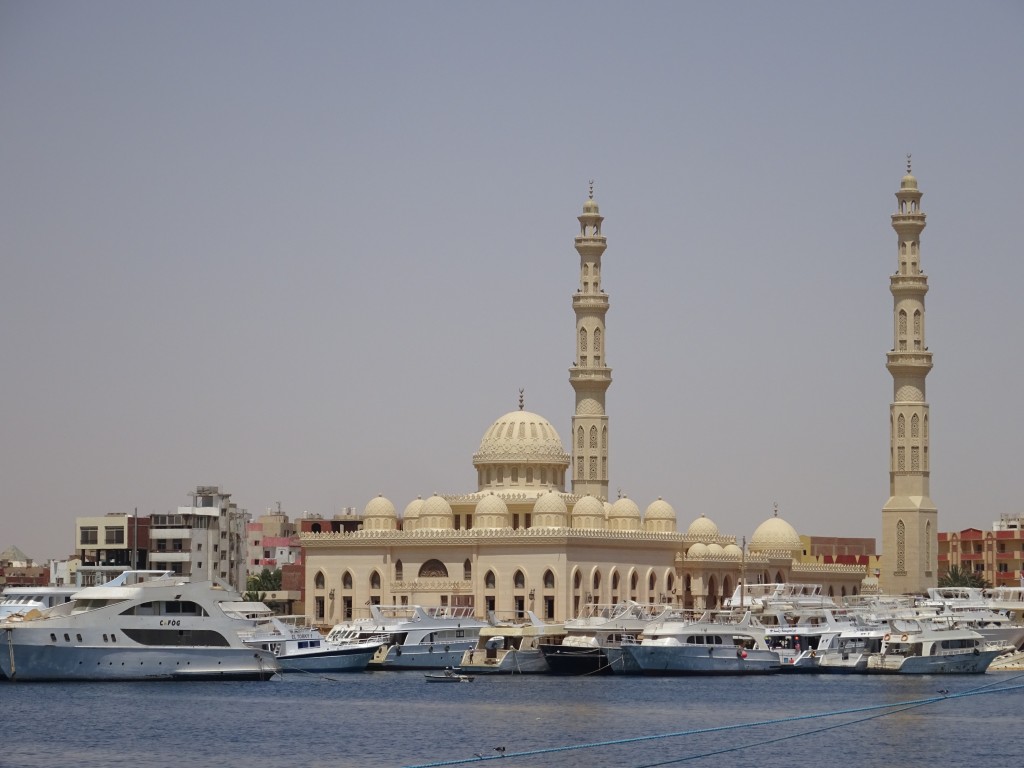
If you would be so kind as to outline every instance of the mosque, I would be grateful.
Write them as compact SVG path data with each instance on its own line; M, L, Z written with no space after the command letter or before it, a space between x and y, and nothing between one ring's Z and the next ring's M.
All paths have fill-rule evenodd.
M828 595L852 595L878 584L863 566L807 561L800 535L776 513L756 528L745 549L702 513L681 531L674 508L660 496L642 509L632 498L609 499L610 423L604 400L612 381L605 348L605 323L610 300L601 282L601 263L607 244L592 184L578 221L579 284L571 298L576 320L574 364L568 376L576 397L568 452L549 420L522 407L499 417L486 430L472 459L476 472L476 491L414 499L399 514L391 501L381 495L369 501L361 515L299 520L304 557L305 613L321 626L366 614L366 605L472 606L480 617L492 610L500 617L522 616L527 609L544 619L563 621L577 615L585 604L636 601L700 609L719 606L743 582L791 582L820 585ZM928 408L924 398L924 377L932 365L922 329L927 280L919 268L919 237L924 225L919 192L908 162L892 224L899 237L900 265L890 284L894 299L895 343L886 363L894 378L894 401L891 405L891 496L883 510L883 546L898 555L881 579L911 592L934 577L937 546L928 544L937 534L934 506L928 497Z

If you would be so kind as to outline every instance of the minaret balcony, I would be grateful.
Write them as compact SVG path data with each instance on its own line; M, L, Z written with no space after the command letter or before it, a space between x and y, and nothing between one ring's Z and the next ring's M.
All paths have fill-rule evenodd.
M607 294L601 293L585 293L579 292L574 294L572 302L574 308L594 308L607 310L609 305L609 300Z
M606 390L612 381L611 372L611 368L607 367L602 367L582 368L577 366L569 369L570 377L570 383L575 386L577 383L581 384L585 384L591 387L599 387Z
M895 274L890 276L890 291L894 294L914 294L923 295L928 292L927 276L923 274L917 275L911 275Z
M891 351L886 354L887 359L886 367L894 376L901 375L917 375L926 374L933 366L931 352L927 351L901 352Z

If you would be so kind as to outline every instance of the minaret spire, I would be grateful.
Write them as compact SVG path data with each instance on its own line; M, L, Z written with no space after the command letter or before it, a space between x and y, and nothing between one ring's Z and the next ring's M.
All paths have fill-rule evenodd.
M573 417L571 438L573 459L571 468L573 493L580 495L590 494L604 501L608 498L608 467L609 449L608 420L605 409L605 394L611 383L611 369L606 365L605 348L605 317L609 307L608 296L601 287L601 258L606 248L606 239L601 233L603 218L593 197L593 180L590 180L588 198L579 217L580 233L575 239L575 246L580 258L580 284L572 299L576 319L576 361L570 371L570 382L575 392L575 413Z
M929 409L925 392L925 379L932 367L932 355L925 342L925 296L928 290L927 278L921 268L920 237L925 225L925 216L920 207L922 194L911 171L911 157L907 154L907 171L896 194L899 210L890 218L898 239L898 268L890 278L890 290L894 299L894 340L892 350L888 352L886 366L894 380L894 395L890 410L890 496L883 509L882 575L881 589L889 593L920 593L937 584L937 510L930 498Z

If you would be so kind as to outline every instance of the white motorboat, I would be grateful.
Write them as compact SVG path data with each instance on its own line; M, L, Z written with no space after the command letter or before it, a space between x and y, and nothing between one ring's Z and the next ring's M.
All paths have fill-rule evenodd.
M559 643L558 638L543 639L539 645L551 673L576 675L589 674L608 674L628 671L625 667L626 658L622 651L623 644L635 642L637 637L650 625L672 614L672 609L664 605L650 605L628 601L615 604L586 604L580 616L565 623L565 636Z
M370 605L371 618L350 621L335 625L327 635L328 642L337 643L364 642L380 636L385 636L384 642L369 663L370 669L440 669L459 666L465 651L476 646L480 631L489 625L473 617L473 608L444 606L429 608L417 605L405 606L390 606Z
M0 669L10 680L23 681L198 679L268 679L281 668L274 654L244 645L238 631L253 627L253 620L238 616L239 593L217 582L190 582L170 573L145 580L141 572L128 571L106 584L80 589L71 600L17 621L0 622ZM261 602L256 604L261 612L270 612ZM225 611L224 604L233 604L235 608Z
M705 614L695 621L680 619L668 619L652 625L645 630L643 640L637 644L624 644L622 649L627 659L626 667L648 675L730 675L775 673L779 671L781 663L778 655L767 646L765 628L747 611L740 618L735 614Z
M930 674L955 673L984 673L996 657L1013 650L1009 647L989 643L978 633L973 630L956 626L951 622L946 626L942 626L933 621L925 622L915 620L893 619L890 623L890 631L883 635L880 652L869 655L864 671L869 673Z
M386 640L382 635L355 642L330 642L315 627L297 626L273 615L252 630L241 633L241 638L247 645L273 653L281 665L281 672L304 672L323 673L356 672L365 670L370 661Z
M862 673L866 671L869 657L880 652L885 635L891 633L888 621L870 621L856 614L854 625L834 635L822 639L817 650L817 671L824 673Z
M0 603L0 622L14 615L24 616L34 610L41 611L70 600L75 593L82 588L77 586L9 586L3 591Z
M480 631L479 639L475 647L464 652L460 667L466 672L481 674L511 674L544 673L550 671L540 647L541 642L555 642L566 636L565 626L560 623L547 623L538 618L532 611L526 611L526 622L501 622L496 620Z

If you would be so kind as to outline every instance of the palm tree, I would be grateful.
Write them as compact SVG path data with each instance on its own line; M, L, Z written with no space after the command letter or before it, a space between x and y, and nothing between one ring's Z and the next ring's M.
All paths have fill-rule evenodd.
M276 591L281 590L282 580L282 573L280 569L276 569L272 571L268 568L264 568L259 575L249 576L247 580L247 591L243 594L243 598L248 601L259 602L263 602L266 598L267 592Z
M972 571L965 567L953 565L938 579L938 587L972 587L987 588L992 585L983 577L981 573Z

